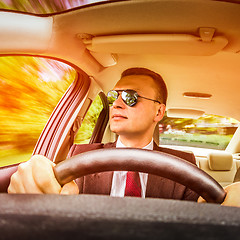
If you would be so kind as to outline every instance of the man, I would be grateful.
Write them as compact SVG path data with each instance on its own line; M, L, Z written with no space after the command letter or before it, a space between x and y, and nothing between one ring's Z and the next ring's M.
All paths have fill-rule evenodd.
M120 79L112 91L108 92L108 97L110 104L110 129L119 136L116 143L73 146L69 153L70 156L93 149L115 147L124 147L143 148L165 152L178 156L190 162L195 163L195 157L191 154L159 147L153 142L153 136L154 130L158 122L162 119L164 115L167 96L167 90L165 84L160 75L144 68L134 68L124 71ZM132 195L128 193L129 179L134 175L127 172L109 172L90 175L77 180L78 188L75 182L68 183L61 188L54 176L52 168L54 163L42 156L33 156L29 161L20 165L18 171L12 176L8 191L10 193L63 193L70 194L81 193L108 194L121 197ZM179 199L197 201L198 195L184 186L167 179L147 174L141 173L135 175L135 182L138 186L136 196L147 197L155 197ZM238 184L227 189L228 193L224 204L232 205L236 206L240 203L236 193L240 191L240 187ZM140 176L140 185L139 183L138 176Z

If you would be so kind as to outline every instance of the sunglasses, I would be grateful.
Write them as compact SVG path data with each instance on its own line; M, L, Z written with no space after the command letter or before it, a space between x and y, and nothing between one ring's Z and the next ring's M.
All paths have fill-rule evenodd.
M113 106L112 105L118 98L120 93L122 99L126 105L132 107L137 104L138 100L138 98L142 98L148 100L156 102L161 104L161 102L159 101L144 97L140 96L135 90L126 89L128 90L112 90L107 93L107 99L109 103L109 106Z

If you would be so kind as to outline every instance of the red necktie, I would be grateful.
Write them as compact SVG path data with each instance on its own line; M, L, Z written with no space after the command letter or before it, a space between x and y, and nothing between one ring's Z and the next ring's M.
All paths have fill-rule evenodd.
M141 197L141 187L139 174L138 172L134 172L128 171L127 174L126 185L125 192L125 196Z

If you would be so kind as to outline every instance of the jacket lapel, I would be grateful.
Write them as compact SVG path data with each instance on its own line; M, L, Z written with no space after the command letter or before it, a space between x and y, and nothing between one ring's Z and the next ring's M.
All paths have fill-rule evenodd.
M146 190L146 197L158 198L175 199L182 199L182 195L183 196L186 189L186 187L180 184L166 178L157 176L155 175L149 174L148 176L148 180ZM154 145L153 150L154 150L174 155L175 156L182 158L190 162L195 163L195 158L193 154L191 154L184 152L171 149L168 148L158 147L156 143L154 141Z

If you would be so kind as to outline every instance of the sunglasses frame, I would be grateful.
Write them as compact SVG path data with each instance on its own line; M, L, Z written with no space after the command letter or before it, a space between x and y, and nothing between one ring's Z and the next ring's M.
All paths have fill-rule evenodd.
M159 103L160 105L161 103L161 102L157 100L152 99L141 96L137 93L138 92L132 89L124 89L122 90L110 90L107 94L107 99L109 98L108 96L110 92L115 92L117 93L117 97L111 104L108 100L109 104L109 106L113 104L118 98L121 93L121 96L121 97L123 101L127 106L132 107L136 105L138 101L138 98L142 98L148 100ZM135 102L129 105L129 103L128 105L125 99L124 101L124 96L122 94L124 92L128 94L129 94L135 98ZM132 92L132 94L130 93L128 92Z

